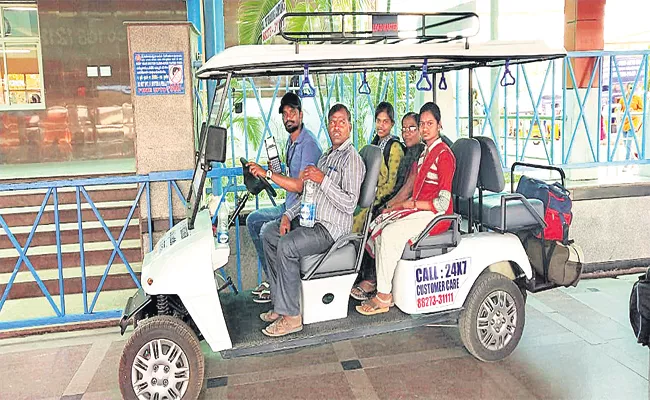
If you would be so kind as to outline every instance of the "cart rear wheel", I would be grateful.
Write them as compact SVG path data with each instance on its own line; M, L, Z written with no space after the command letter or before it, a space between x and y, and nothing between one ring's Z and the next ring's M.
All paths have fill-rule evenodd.
M122 395L125 399L161 400L172 399L197 399L202 388L204 376L204 358L200 348L199 340L190 327L178 318L167 316L155 316L141 323L127 342L122 353L119 366L119 382Z
M498 361L509 356L516 347L522 335L525 321L525 303L522 293L515 283L501 274L492 272L486 272L477 279L467 299L459 321L460 336L463 343L469 352L479 360L489 362Z

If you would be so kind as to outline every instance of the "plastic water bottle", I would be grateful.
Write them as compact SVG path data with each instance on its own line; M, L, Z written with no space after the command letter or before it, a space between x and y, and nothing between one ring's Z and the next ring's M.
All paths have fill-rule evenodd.
M310 180L306 180L304 183L303 193L302 195L300 213L300 225L304 227L313 227L315 223L316 206L314 202L315 195L317 188L316 183Z
M228 206L225 200L221 205L218 212L217 221L217 242L221 244L227 244L229 241L229 226L228 228L229 211Z

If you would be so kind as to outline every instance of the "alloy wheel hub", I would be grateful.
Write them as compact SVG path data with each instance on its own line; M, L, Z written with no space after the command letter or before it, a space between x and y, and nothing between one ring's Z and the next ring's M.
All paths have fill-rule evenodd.
M479 308L477 323L477 331L479 340L486 349L493 351L497 351L503 349L510 341L514 335L517 325L517 311L515 302L512 296L508 293L502 290L498 290L489 294L484 300Z
M165 339L156 339L145 344L138 352L132 366L132 383L135 394L142 400L153 400L180 399L186 393L189 383L189 363L187 357L181 348L172 341Z

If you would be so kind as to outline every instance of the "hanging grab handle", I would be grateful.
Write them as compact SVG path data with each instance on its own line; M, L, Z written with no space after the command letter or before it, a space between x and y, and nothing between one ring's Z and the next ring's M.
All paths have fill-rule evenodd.
M310 83L308 66L309 65L305 64L304 69L304 78L302 83L299 89L298 94L301 98L311 98L315 97L315 89Z
M363 71L361 86L358 89L358 93L361 94L365 94L367 95L371 94L371 90L366 77L366 70Z
M416 89L420 91L426 91L431 90L433 86L432 85L431 81L429 78L427 70L428 70L428 61L429 60L425 59L422 68L422 72L420 78L417 83L416 85Z
M442 75L438 86L439 90L447 90L448 87L444 73L443 71L442 74Z
M510 61L506 60L504 73L502 79L500 80L500 84L502 87L511 86L515 84L515 79L511 72L509 68L509 65Z

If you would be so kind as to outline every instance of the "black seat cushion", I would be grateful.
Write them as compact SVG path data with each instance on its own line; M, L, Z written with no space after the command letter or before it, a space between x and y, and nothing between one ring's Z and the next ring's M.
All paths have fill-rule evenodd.
M401 259L406 260L414 260L431 257L442 254L443 249L453 247L453 242L454 232L450 230L442 233L424 238L420 243L420 253L418 258L416 251L412 250L410 245L407 243L404 249Z
M521 201L515 200L506 202L506 231L514 231L539 226L535 218ZM489 228L497 229L501 229L501 195L507 193L491 193L483 195L483 207L482 217L483 225ZM541 200L535 199L526 199L543 220L544 214L544 206ZM479 214L479 201L476 195L473 200L473 204L472 211L474 220L478 222ZM460 208L459 213L464 216L468 216L468 206L467 201L459 201Z
M478 186L495 193L503 191L505 186L505 180L498 150L492 138L484 136L478 136L473 138L478 141L480 145L481 151L480 167L479 172Z
M318 266L317 274L313 277L348 271L354 272L357 256L355 244L348 242L342 246L342 247L332 251L325 259L327 253L317 254L300 258L301 274L303 277L311 271L323 260L322 264Z
M477 185L481 155L481 150L479 142L472 138L460 138L454 142L451 148L456 160L456 167L452 184L452 194L463 198L467 198L471 197Z

